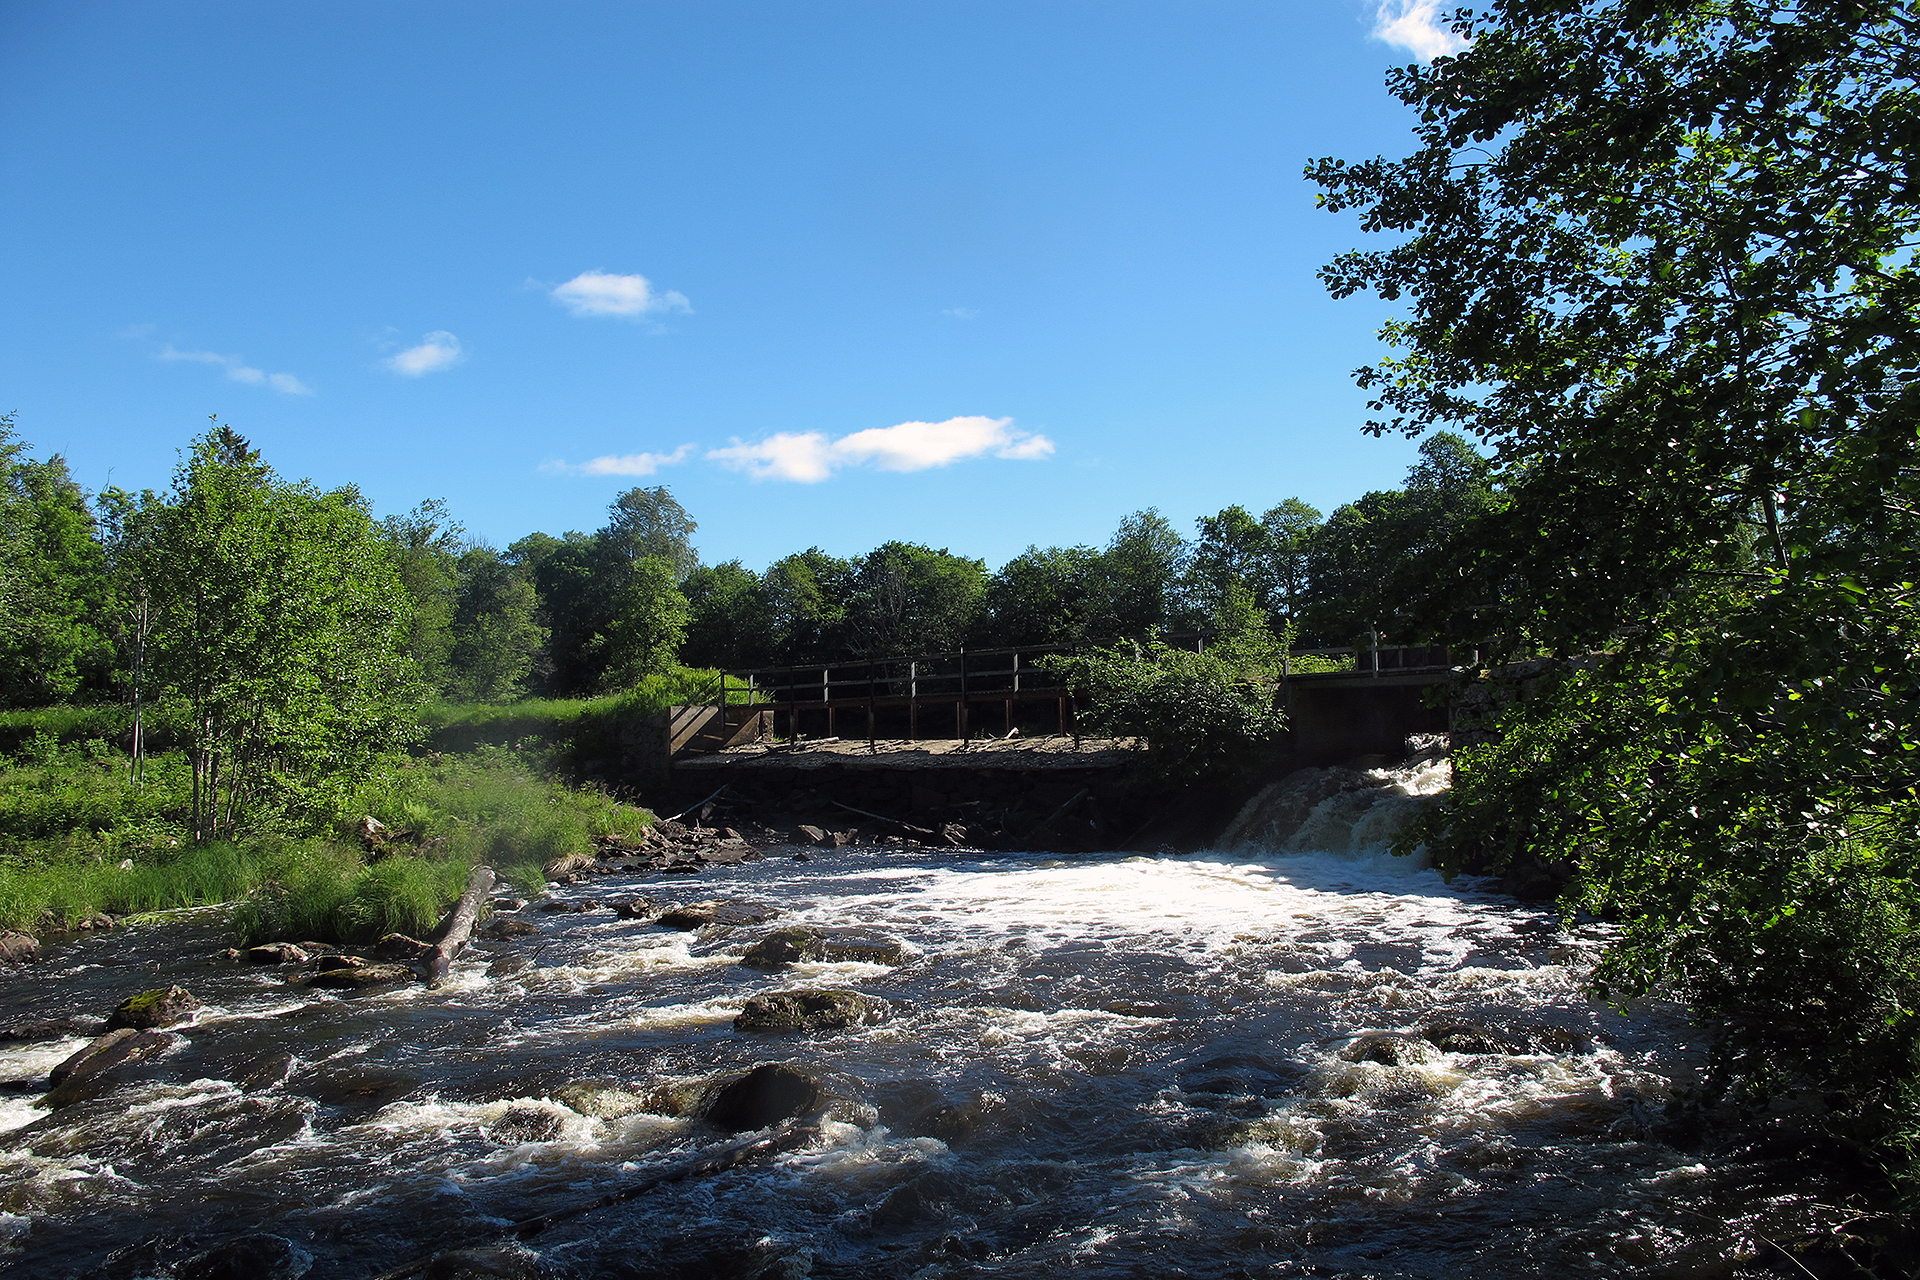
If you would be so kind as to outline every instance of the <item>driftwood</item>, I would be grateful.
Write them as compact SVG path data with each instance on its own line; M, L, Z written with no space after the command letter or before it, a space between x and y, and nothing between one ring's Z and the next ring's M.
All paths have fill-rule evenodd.
M690 813L692 813L718 798L723 793L728 790L729 784L724 784L707 797L686 809L670 817L657 820L662 822L669 821L676 821Z
M835 806L854 813L902 828L920 834L931 835L935 833L929 829L900 820L861 809L836 801L831 801Z
M452 960L467 943L479 913L495 883L494 872L487 866L478 866L472 872L465 890L449 917L447 925L423 958L426 980L430 986L437 986L447 977Z
M598 1198L514 1223L491 1238L467 1246L474 1247L500 1240L527 1238L558 1222L632 1199L661 1186L699 1176L722 1172L798 1147L818 1134L820 1117L817 1113L786 1121L761 1137L732 1143L703 1155L680 1161ZM377 1275L372 1280L402 1280L427 1269L444 1250L439 1250Z

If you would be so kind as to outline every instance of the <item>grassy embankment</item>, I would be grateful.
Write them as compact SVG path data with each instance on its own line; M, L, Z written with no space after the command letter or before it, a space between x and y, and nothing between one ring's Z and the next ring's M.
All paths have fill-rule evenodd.
M70 926L97 913L127 915L178 907L237 902L233 923L243 939L367 940L394 932L430 933L476 863L488 863L515 885L531 890L545 881L542 867L568 855L592 853L595 838L632 839L654 820L645 810L558 779L566 761L604 741L619 721L697 694L707 676L692 672L604 698L485 706L434 705L422 716L426 740L418 754L392 756L332 822L261 818L228 839L195 845L182 826L192 780L183 754L169 748L164 724L156 729L143 787L131 785L124 750L128 718L121 707L60 707L0 713L0 927L35 932ZM369 815L394 832L385 849L371 853L356 829Z

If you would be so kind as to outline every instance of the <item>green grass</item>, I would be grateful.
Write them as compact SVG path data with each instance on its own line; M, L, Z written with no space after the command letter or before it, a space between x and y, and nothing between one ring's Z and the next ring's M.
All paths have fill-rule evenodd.
M333 830L322 832L247 831L227 841L192 846L179 823L191 777L178 754L151 759L146 786L136 792L127 780L124 757L55 745L31 760L0 764L0 927L34 932L66 927L99 911L120 915L237 901L233 924L244 942L270 939L367 941L392 931L429 936L477 863L489 863L506 879L532 892L545 884L544 865L569 854L592 854L597 836L633 840L652 823L652 815L595 789L572 788L545 776L536 753L484 746L464 755L393 759L366 787ZM397 833L392 848L376 859L363 848L354 829L365 814L376 817Z
M464 751L479 745L542 745L574 751L588 750L622 723L656 714L671 706L711 702L718 692L720 673L716 670L685 668L648 677L627 691L593 698L567 699L528 699L511 703L434 703L421 716L431 747L441 751ZM747 703L748 691L728 689L729 703Z

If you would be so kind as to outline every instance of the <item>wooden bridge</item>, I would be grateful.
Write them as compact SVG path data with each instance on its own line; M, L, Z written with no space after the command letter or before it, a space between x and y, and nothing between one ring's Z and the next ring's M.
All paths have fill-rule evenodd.
M1070 646L1055 645L966 650L912 656L722 672L712 705L674 709L669 732L671 753L711 751L762 738L838 738L848 727L870 742L938 738L966 740L983 736L1077 735L1073 692L1043 661L1075 652ZM1423 689L1444 679L1456 660L1446 647L1369 646L1308 650L1288 655L1276 693L1285 706L1304 712L1322 704L1334 689ZM1209 637L1188 635L1169 639L1201 650Z

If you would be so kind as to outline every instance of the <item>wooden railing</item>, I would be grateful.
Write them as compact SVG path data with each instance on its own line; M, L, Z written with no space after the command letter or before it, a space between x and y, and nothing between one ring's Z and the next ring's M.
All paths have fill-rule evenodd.
M1077 652L1072 644L981 649L839 662L767 667L721 673L715 693L715 705L750 703L771 711L775 736L797 741L800 736L837 737L845 713L860 713L856 725L866 739L939 737L967 739L979 733L1046 732L1064 735L1074 731L1073 691L1040 663L1043 658ZM1368 645L1298 651L1287 656L1281 683L1446 671L1453 665L1453 653L1444 647ZM1300 671L1294 658L1330 659L1340 664L1336 670ZM1203 635L1169 637L1170 642L1203 650L1210 637Z

